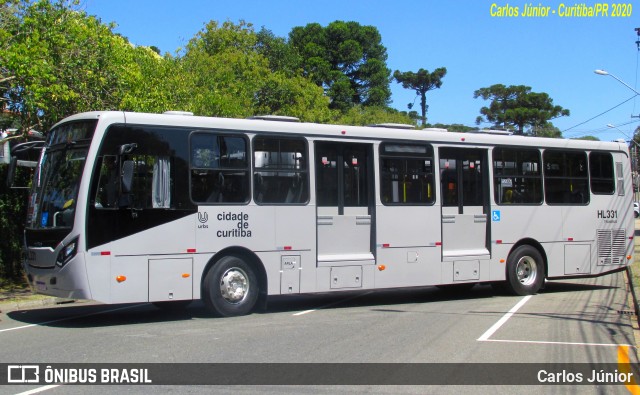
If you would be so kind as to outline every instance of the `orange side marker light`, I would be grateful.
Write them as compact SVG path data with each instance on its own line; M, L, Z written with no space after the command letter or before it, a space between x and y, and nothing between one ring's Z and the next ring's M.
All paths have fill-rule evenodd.
M119 283L121 283L127 280L126 276L122 275L120 275L116 277L116 281Z

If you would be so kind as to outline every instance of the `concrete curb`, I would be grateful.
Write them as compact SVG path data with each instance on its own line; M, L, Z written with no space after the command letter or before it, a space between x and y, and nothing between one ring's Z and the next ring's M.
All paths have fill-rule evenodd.
M3 301L0 302L0 312L5 314L13 311L26 310L44 307L64 304L75 303L76 301L72 299L59 298L51 297L45 297L45 298L34 300L25 300Z

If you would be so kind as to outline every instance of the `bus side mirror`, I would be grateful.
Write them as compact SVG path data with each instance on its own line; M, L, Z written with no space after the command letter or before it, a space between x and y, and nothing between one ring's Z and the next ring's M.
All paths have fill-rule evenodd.
M122 169L122 193L130 193L132 186L134 171L134 162L131 160L127 160L123 162Z

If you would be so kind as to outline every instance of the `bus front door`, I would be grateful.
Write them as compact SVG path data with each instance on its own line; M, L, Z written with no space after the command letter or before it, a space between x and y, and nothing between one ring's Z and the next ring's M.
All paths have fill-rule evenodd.
M442 214L442 253L444 261L452 261L472 259L488 259L490 253L488 247L489 206L487 156L487 151L482 149L440 148L439 154Z
M319 266L337 266L374 264L372 229L374 215L373 192L373 150L371 144L336 143L332 142L317 142L315 146L316 191L317 213L317 250Z

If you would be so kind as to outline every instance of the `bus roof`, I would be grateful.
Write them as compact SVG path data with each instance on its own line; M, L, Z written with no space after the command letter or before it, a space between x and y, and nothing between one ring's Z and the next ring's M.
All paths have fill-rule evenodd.
M178 114L161 114L109 111L78 113L60 121L54 127L65 122L86 119L99 119L101 123L117 123L188 127L196 129L208 129L242 131L249 133L291 133L324 138L347 139L392 140L420 141L424 142L472 146L477 145L503 145L574 149L620 151L628 153L628 146L624 143L524 136L508 135L500 133L449 132L445 129L418 129L394 128L391 124L385 127L367 126L356 126L284 121L265 120L264 118L250 119L225 118L196 116L186 116Z

